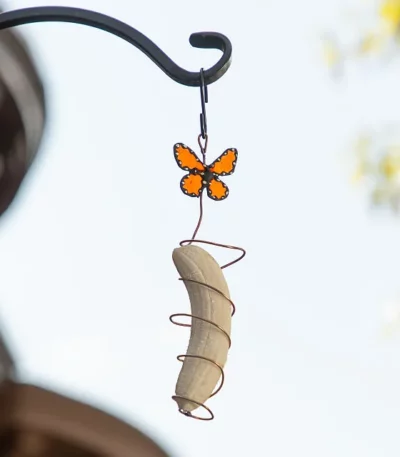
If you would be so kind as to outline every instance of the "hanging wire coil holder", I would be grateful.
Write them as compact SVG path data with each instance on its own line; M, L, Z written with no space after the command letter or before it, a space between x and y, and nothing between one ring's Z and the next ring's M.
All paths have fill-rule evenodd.
M189 41L193 47L205 49L217 49L222 51L222 56L211 68L197 72L188 71L178 65L153 42L146 36L134 28L123 22L112 17L93 11L74 7L54 6L40 6L20 9L0 13L0 30L6 29L28 24L47 22L61 22L79 24L99 29L119 37L140 50L160 68L169 78L178 83L186 86L201 87L202 106L201 125L201 132L198 138L199 145L201 149L204 162L206 154L208 139L205 105L208 101L208 93L207 86L219 80L229 69L232 57L232 46L230 41L225 35L215 32L201 32L190 34ZM180 245L190 244L194 242L207 244L241 251L241 255L233 261L221 267L222 269L234 264L243 258L245 254L245 250L241 248L208 241L195 239L203 217L203 210L202 197L200 197L200 214L198 223L191 240L182 240ZM191 417L209 421L214 418L213 414L207 406L200 404L210 414L210 418L197 417L184 411L182 413ZM222 368L213 361L208 360L221 370L221 383L211 396L215 395L221 389L224 382L224 373ZM190 316L193 320L197 317L184 314L177 314L169 317L172 322L182 326L191 326L187 324L173 322L173 316ZM236 310L232 301L226 297L232 307L232 316ZM223 295L221 292L206 284L198 283L210 288ZM185 355L177 358L182 361L183 357L190 357ZM222 331L215 323L210 322ZM189 279L179 278L184 281Z
M241 247L229 245L207 240L201 240L196 238L198 232L202 223L204 211L203 204L203 192L199 198L200 203L199 214L199 218L193 234L191 238L183 240L179 243L181 247L196 243L209 245L241 252L240 255L232 261L221 266L221 270L233 265L243 259L247 252ZM206 164L206 157L208 142L206 110L205 104L208 103L208 91L207 86L204 81L203 70L201 68L200 73L201 82L200 87L201 98L200 129L201 133L198 136L198 142L201 152L204 166ZM192 324L188 324L176 321L175 318L182 317L189 318L193 320L200 320L209 324L215 327L228 338L229 348L231 347L231 339L227 332L216 323L198 316L186 313L176 313L169 316L169 319L173 324L184 327L191 327ZM175 395L171 399L181 399L189 401L199 406L208 413L207 417L198 416L188 411L179 408L179 412L188 417L199 420L208 421L213 420L215 416L210 408L203 403L198 402L192 399ZM208 399L216 395L223 387L225 380L224 368L213 360L202 356L181 354L176 357L178 361L183 362L185 358L196 358L205 360L218 368L221 373L220 383ZM184 282L193 282L214 291L224 297L231 307L231 316L235 315L236 309L234 302L218 289L206 283L191 279L179 277L178 279Z

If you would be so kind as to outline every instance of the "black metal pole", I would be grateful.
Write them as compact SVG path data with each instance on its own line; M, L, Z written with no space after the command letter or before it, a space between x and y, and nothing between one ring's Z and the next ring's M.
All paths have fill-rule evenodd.
M88 10L73 7L45 6L43 7L34 7L5 12L0 14L0 30L31 23L44 22L68 22L85 25L100 29L122 38L139 49L148 57L165 73L176 82L188 86L201 86L201 72L190 72L180 67L174 62L154 43L142 33L123 22L103 14ZM232 47L231 43L227 37L219 33L213 32L192 33L189 39L191 46L199 48L219 49L224 53L218 62L210 68L204 71L204 84L209 85L221 78L227 71L231 63Z

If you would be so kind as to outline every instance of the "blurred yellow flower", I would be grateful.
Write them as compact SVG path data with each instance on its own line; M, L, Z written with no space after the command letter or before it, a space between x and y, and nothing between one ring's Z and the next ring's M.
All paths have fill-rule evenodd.
M392 33L396 32L399 28L400 24L400 0L387 0L382 3L380 10L380 15L381 17L389 28Z
M323 47L323 58L328 67L331 68L335 66L340 62L341 58L341 54L339 49L337 45L331 40L324 40Z
M360 136L356 141L354 148L356 156L356 167L351 179L352 184L357 184L371 172L370 151L370 145L371 141L369 137L365 136Z
M362 166L359 165L354 172L351 178L351 183L354 184L358 184L365 176L365 171Z
M382 158L379 165L379 169L381 173L386 179L391 180L400 178L400 154L389 153Z
M383 41L383 37L373 33L370 33L363 37L359 46L359 53L362 54L367 54L378 50L381 46Z
M369 192L372 204L376 206L384 206L389 205L395 213L400 213L400 145L396 144L386 145L381 155L381 148L377 144L373 144L368 136L362 136L357 139L354 149L355 155L355 168L351 180L353 185L361 182L369 188Z

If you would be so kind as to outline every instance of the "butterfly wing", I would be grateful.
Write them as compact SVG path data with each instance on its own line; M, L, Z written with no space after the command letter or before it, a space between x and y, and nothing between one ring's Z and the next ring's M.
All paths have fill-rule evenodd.
M179 167L184 170L190 172L196 170L202 173L205 169L205 166L199 159L196 155L193 150L192 150L187 146L181 143L174 144L174 156L176 160Z
M234 172L236 166L238 155L238 151L234 147L229 149L225 150L225 152L210 165L209 170L217 175L225 176L230 175Z
M219 179L219 178L215 176L209 180L207 188L207 192L209 197L214 200L219 201L223 200L228 197L229 191L228 186Z
M187 195L191 197L200 197L201 194L204 187L202 175L189 173L182 178L180 184L181 190Z

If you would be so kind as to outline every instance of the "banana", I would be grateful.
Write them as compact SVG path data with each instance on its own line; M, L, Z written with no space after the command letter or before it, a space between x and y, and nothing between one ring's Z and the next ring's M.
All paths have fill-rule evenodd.
M231 309L229 301L219 293L210 288L192 281L199 281L221 291L226 297L230 298L229 289L221 269L215 259L206 251L198 246L189 245L174 249L172 257L175 265L184 282L190 299L192 315L215 323L230 336L231 330ZM184 397L193 401L180 398L174 398L180 410L189 413L205 403L212 394L221 376L221 370L214 364L201 358L185 357L177 382L175 392L177 397ZM192 318L190 339L186 355L198 356L210 359L223 368L226 362L230 341L223 331L213 325L198 319Z

